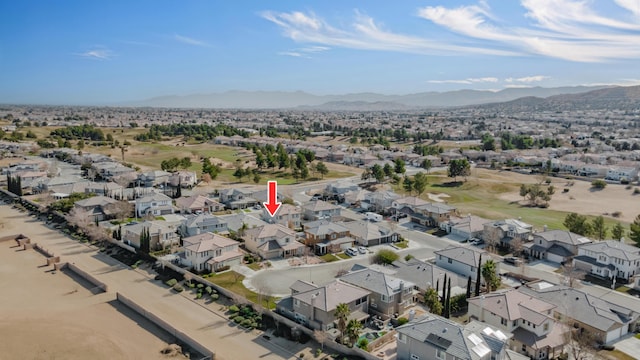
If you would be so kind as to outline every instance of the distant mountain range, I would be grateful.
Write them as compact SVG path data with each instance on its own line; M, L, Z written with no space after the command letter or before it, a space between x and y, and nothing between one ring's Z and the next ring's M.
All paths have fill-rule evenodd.
M509 107L525 109L565 107L570 108L575 106L593 108L617 104L625 106L637 106L640 99L640 86L628 87L599 86L595 87L577 86L550 88L535 87L527 88L510 88L499 91L463 90L444 92L428 92L404 95L387 95L372 93L362 93L339 95L315 95L300 91L294 92L264 91L229 91L220 93L179 96L167 96L152 98L147 100L117 105L142 107L191 108L281 109L318 110L322 111L343 110L399 110L473 106L492 107Z

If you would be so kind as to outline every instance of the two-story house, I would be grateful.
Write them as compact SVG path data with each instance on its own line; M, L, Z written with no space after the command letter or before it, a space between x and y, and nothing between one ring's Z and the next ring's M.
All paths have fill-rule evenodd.
M208 232L199 235L187 237L183 239L183 247L185 251L185 259L182 264L188 266L199 272L206 271L214 272L229 266L229 267L240 264L243 256L238 247L238 242L223 236Z
M638 167L631 167L615 166L617 167L612 167L608 169L605 178L608 180L619 181L623 180L632 181L638 176Z
M224 210L224 205L214 200L202 195L194 195L187 197L181 197L175 200L176 207L180 213L185 214L190 214L211 213L220 211Z
M489 325L473 321L468 324L463 325L436 315L429 314L414 320L397 328L397 360L404 360L488 360L500 359L519 360L525 360L530 358L508 353L508 342L512 335Z
M302 324L312 329L318 329L324 331L337 328L338 320L335 315L336 307L344 302L349 308L349 319L364 321L369 318L368 311L368 305L370 292L359 287L336 280L322 286L297 280L291 287L292 295L281 299L276 306L277 312Z
M525 251L531 257L535 259L545 259L552 262L559 263L564 263L571 260L572 257L578 254L578 246L592 242L592 240L584 236L563 230L548 230L533 234L533 241L531 246L525 246Z
M313 249L316 254L321 255L328 253L333 253L341 251L351 247L354 240L350 236L349 229L342 225L328 220L318 220L316 221L309 222L304 225L305 240L305 244Z
M336 205L320 200L315 200L307 203L302 206L303 213L304 219L309 220L330 219L336 216L340 216L340 206Z
M562 354L566 338L565 334L568 329L562 324L556 322L553 315L556 305L547 302L527 294L520 292L516 289L508 289L470 298L468 304L470 317L505 331L514 334L509 345L511 349L534 359L545 359L554 358Z
M581 331L587 331L595 337L600 343L609 343L618 339L631 332L638 330L638 321L640 309L631 309L622 305L615 304L577 289L566 286L553 284L543 281L529 282L524 286L520 287L519 291L558 306L554 310L554 317Z
M410 307L414 305L414 290L415 284L400 279L388 274L368 268L353 271L340 277L341 281L360 287L370 292L369 301L369 311L375 314L380 315L387 319L391 317L395 314L402 314Z
M227 208L232 209L243 209L251 207L260 204L261 202L252 197L254 191L247 189L241 189L232 188L228 189L220 190L219 195L220 202L224 204Z
M523 244L529 241L533 230L533 226L524 222L519 219L505 219L496 221L485 223L482 235L482 239L485 241L487 245L494 248L499 246L505 249L509 249L512 248L512 242L517 241Z
M305 245L297 241L293 230L279 224L267 224L265 225L248 229L244 231L243 239L245 240L245 246L247 250L258 255L264 259L271 259L281 257L285 258L295 256L299 256L304 254Z
M122 240L132 246L139 248L140 246L140 239L143 229L148 230L150 236L149 247L150 251L156 251L165 249L175 245L179 245L180 239L178 235L174 229L164 223L164 221L143 221L145 222L134 224L129 224L123 227L122 228Z
M86 199L80 200L75 202L74 208L83 210L90 217L92 222L95 221L101 221L113 218L112 209L119 201L113 199L108 197L102 196L95 196Z
M293 205L287 204L282 204L274 216L271 216L265 208L262 209L263 213L262 216L263 220L269 223L277 223L292 229L297 229L301 228L302 212L301 208Z
M184 188L191 188L196 185L198 181L196 173L191 171L181 170L173 173L169 176L168 181L171 186L175 187L180 186Z
M470 214L467 217L461 217L451 216L450 220L441 224L440 228L444 230L449 234L448 238L460 241L468 240L474 238L481 238L484 228L484 224L490 220Z
M167 214L172 214L173 210L172 199L166 195L159 193L155 193L136 199L135 202L135 212L137 217L143 217L148 214L156 216L159 216Z
M143 187L154 187L167 184L171 173L161 170L154 170L139 174L138 173L137 185Z
M445 223L449 221L451 216L454 214L456 209L454 207L441 203L426 203L428 204L421 205L414 208L414 212L421 214L423 218L419 223L424 226L431 227L439 227L441 223Z
M224 233L228 231L227 223L224 217L213 215L206 213L195 215L187 215L185 220L180 227L180 233L184 236L192 236L209 232L218 233Z
M607 240L578 246L578 256L573 257L573 262L575 267L597 276L608 279L615 278L627 282L636 274L640 273L640 248L629 245L621 241Z
M481 256L482 258L482 265L491 258L488 252L474 247L466 246L450 246L442 250L434 251L436 265L442 268L453 272L465 278L471 277L474 282L477 275L477 268ZM499 263L496 263L496 271L498 271Z

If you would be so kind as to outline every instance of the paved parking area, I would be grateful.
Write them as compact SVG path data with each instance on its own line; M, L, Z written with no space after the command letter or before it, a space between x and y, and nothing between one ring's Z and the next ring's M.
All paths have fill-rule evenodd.
M529 266L539 270L550 272L553 272L560 268L560 265L555 263L550 262L541 260L537 260L539 261L532 262L528 264Z

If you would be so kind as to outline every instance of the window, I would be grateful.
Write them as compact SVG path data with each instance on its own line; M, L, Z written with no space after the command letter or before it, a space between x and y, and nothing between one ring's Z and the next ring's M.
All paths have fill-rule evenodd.
M522 344L522 348L521 351L526 353L527 349L526 344Z
M545 332L548 331L549 327L549 325L550 324L546 323L543 325L543 329Z
M402 333L400 333L398 337L398 340L403 343L406 343L406 339L407 339L406 335Z
M439 359L445 359L445 353L444 351L440 349L436 349L436 357Z
M505 318L501 318L501 325L506 326L507 324L507 320Z
M518 325L518 321L516 320L515 319L512 323L512 326L515 327Z
M294 299L294 307L299 307L300 305L300 303L298 299Z
M448 258L448 263L451 264L452 263L452 259L450 258Z

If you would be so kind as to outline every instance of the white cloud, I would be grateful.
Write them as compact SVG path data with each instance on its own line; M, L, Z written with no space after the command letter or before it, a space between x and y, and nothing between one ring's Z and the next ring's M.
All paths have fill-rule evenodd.
M102 47L97 47L92 49L91 49L81 53L76 53L75 55L90 59L99 60L108 60L114 57L114 56L113 52L106 48Z
M637 0L614 0L617 5L631 12L636 16L640 17L640 2Z
M534 75L536 76L529 76L525 77L515 78L510 77L505 79L505 82L509 83L516 82L529 83L534 82L538 82L549 79L551 78L548 76L538 75Z
M468 5L455 8L447 8L440 6L429 6L419 9L418 16L466 37L490 41L489 47L507 47L515 51L519 50L526 53L583 62L598 62L615 59L640 57L640 34L635 30L640 30L640 24L636 21L630 22L599 15L589 7L587 1L567 0L521 0L525 12L524 16L533 22L526 27L513 27L505 26L494 20L487 6ZM619 0L626 5L631 5L628 0Z
M484 77L480 78L474 78L460 79L438 80L429 80L428 83L441 84L463 84L486 83L496 83L500 80L495 77Z
M207 43L203 41L189 37L184 36L176 34L174 34L173 39L185 44L196 46L204 47L208 47L211 46Z
M303 57L307 58L309 57L299 52L293 51L284 51L278 53L279 55L295 57Z
M468 53L502 55L514 55L514 52L496 49L489 49L464 45L452 45L448 43L423 37L400 34L387 30L372 18L357 11L354 20L349 26L342 28L333 27L312 13L293 12L289 13L267 11L260 14L263 18L276 24L282 29L285 36L297 42L313 44L320 47L338 47L367 50L393 51L411 53L451 55L452 54Z

